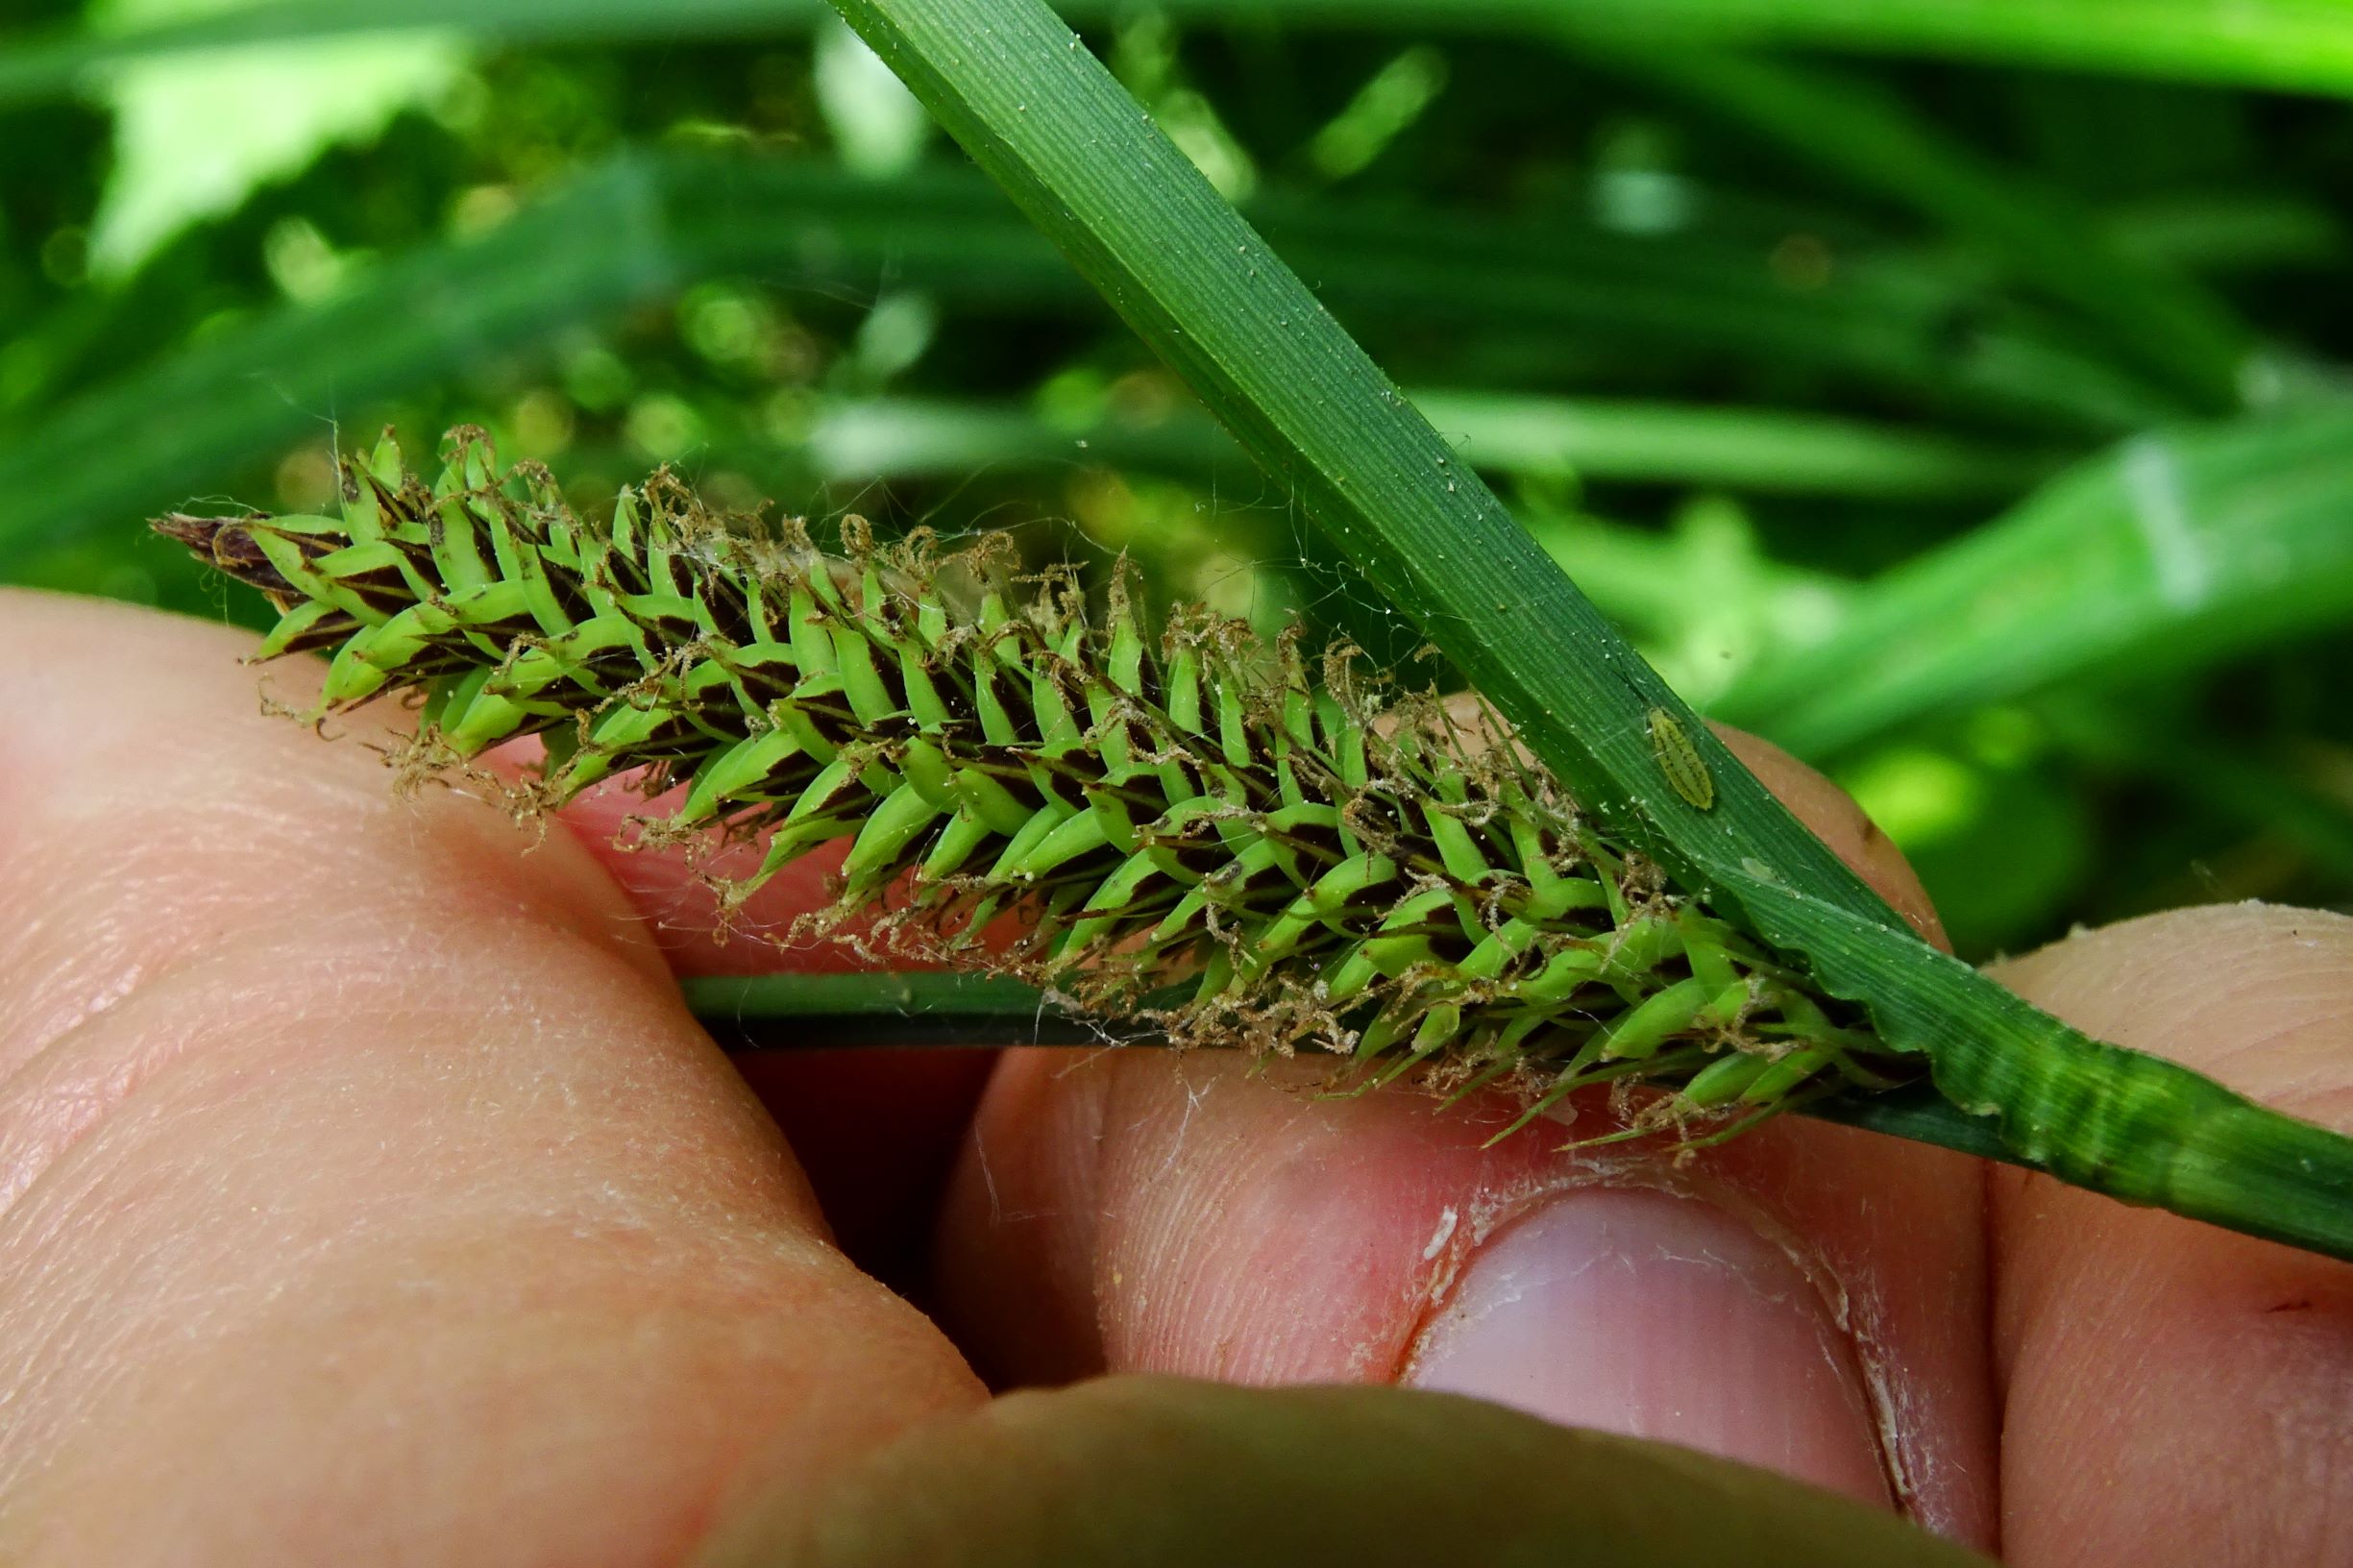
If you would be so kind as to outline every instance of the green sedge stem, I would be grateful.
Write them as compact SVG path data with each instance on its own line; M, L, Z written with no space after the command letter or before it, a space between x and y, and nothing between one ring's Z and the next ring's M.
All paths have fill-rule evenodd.
M1040 989L1007 978L955 972L896 971L880 973L757 975L686 979L680 986L692 1012L733 1051L751 1053L852 1047L984 1048L1031 1045L1167 1045L1166 1034L1145 1026L1090 1017L1065 1009ZM1914 1085L1880 1093L1838 1092L1807 1100L1793 1108L1811 1117L2015 1164L1987 1120L1964 1114L1926 1086Z

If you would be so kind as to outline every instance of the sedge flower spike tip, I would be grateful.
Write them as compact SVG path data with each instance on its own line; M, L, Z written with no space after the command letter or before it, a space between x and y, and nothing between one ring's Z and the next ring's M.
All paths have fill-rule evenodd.
M1099 1015L1147 1018L1180 1043L1342 1053L1367 1084L1411 1074L1449 1093L1500 1084L1521 1091L1530 1115L1600 1082L1665 1090L1636 1123L1721 1135L1831 1089L1885 1087L1919 1070L1791 968L1599 837L1544 769L1424 695L1384 701L1356 677L1346 649L1315 661L1195 608L1147 637L1120 575L1096 617L1067 573L1017 579L1001 538L943 551L923 538L878 548L853 519L844 555L819 551L802 527L712 513L665 472L621 495L609 525L581 521L544 469L500 470L481 431L459 429L436 482L404 472L391 441L345 464L340 516L165 517L156 527L270 598L282 616L259 651L329 654L321 715L398 691L421 700L421 746L453 763L523 734L547 745L538 794L552 804L624 772L652 795L683 785L681 802L639 830L663 840L758 844L758 867L730 885L738 899L802 853L846 840L832 906L807 923L887 951L1027 978ZM1007 914L1022 930L1010 948L977 934Z

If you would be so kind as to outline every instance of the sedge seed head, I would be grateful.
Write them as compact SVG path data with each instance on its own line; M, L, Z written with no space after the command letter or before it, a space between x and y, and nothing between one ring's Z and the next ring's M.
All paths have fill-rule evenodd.
M1102 1013L1148 1017L1182 1043L1343 1053L1365 1084L1412 1075L1445 1091L1517 1087L1534 1114L1586 1084L1665 1088L1650 1119L1735 1127L1840 1084L1882 1085L1910 1066L1771 955L1598 835L1541 766L1508 744L1493 715L1386 693L1337 648L1311 666L1292 636L1267 648L1240 625L1188 608L1148 633L1122 574L1096 618L1069 573L1017 578L1003 540L880 546L853 520L842 554L821 551L801 525L716 514L665 471L621 495L609 523L581 520L541 468L500 469L482 432L457 429L435 480L404 469L390 441L345 465L339 516L165 516L155 527L269 598L282 616L261 652L328 655L322 712L400 691L418 700L428 754L456 762L519 734L542 736L548 753L535 796L551 804L626 773L651 796L683 785L682 802L639 827L654 843L757 845L757 867L728 886L737 900L817 845L847 842L832 905L789 934L829 933L870 950L1019 975ZM1009 914L1023 933L1008 949L976 935Z

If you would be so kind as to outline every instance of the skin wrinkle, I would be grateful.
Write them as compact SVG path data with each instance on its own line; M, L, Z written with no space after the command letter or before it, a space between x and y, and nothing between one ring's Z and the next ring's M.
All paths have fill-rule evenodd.
M1940 1440L1931 1435L1942 1422L1929 1417L1940 1403L1905 1352L1884 1268L1872 1265L1883 1249L1866 1248L1841 1267L1805 1239L1805 1228L1775 1219L1801 1208L1795 1168L1784 1169L1782 1186L1742 1208L1751 1221L1778 1242L1792 1262L1821 1291L1838 1332L1845 1337L1865 1395L1885 1477L1900 1509L1925 1527L1955 1538L1968 1538L1981 1527L1964 1499L1984 1497L1968 1461L1972 1444ZM1972 1225L1966 1260L1951 1258L1943 1292L1954 1301L1973 1300L1980 1315L1991 1296L1989 1242L1981 1225ZM1872 1230L1871 1193L1851 1185L1842 1219L1827 1234L1860 1236ZM1982 1167L1940 1156L1949 1171L1972 1185L1974 1208L1982 1212Z
M73 910L73 921L48 920L61 943L81 938L80 923L88 919L129 947L116 961L150 965L215 946L244 928L265 924L282 908L316 890L345 895L321 901L311 919L385 915L413 919L405 911L426 908L467 913L504 907L555 928L577 926L574 889L517 888L502 901L482 886L497 860L461 840L418 869L407 852L386 854L377 843L351 844L339 835L317 846L279 845L273 854L256 854L243 834L217 837L210 802L193 813L127 804L109 813L104 832L118 842L149 845L137 872L92 889L79 861L53 849L59 874L45 880L55 906ZM335 816L343 802L304 796L281 808L298 819ZM111 910L142 907L168 908L175 913L171 922L116 920ZM99 830L98 823L61 822L46 836L61 841ZM38 954L18 953L8 965L39 973ZM355 902L347 895L354 887L369 888L371 897ZM158 790L177 793L182 782L168 779ZM212 787L235 789L239 782L229 778ZM20 868L8 885L19 886ZM26 892L37 897L41 883Z
M278 976L282 998L258 995L239 980L238 964L228 957L208 965L188 965L139 993L113 1021L120 1032L141 1041L165 1035L173 1018L222 1017L225 987L270 1024L222 1043L252 1061L238 1071L249 1084L243 1093L265 1095L281 1069L270 1065L273 1058L289 1058L298 1071L332 1019L356 1007L392 1021L420 1041L453 1041L459 1047L449 1071L463 1066L478 1074L499 1066L495 1055L469 1042L467 1030L449 1027L462 1019L469 1026L496 1020L508 1010L492 996L473 995L446 1010L418 1007L412 991L398 978L355 971L352 985L323 992L286 965L266 966L263 972ZM69 1239L78 1221L74 1190L61 1190L0 1218L0 1258L39 1256L47 1245ZM107 1108L113 1113L157 1122L165 1115L156 1105L185 1097L165 1075L151 1074ZM92 1170L52 1167L78 1191L105 1186L119 1153ZM328 1196L352 1217L367 1218L369 1188L364 1185ZM396 1164L423 1156L445 1162L453 1152L411 1139L405 1148L385 1153ZM175 1064L188 1060L187 1046L204 1048L203 1041L180 1038L168 1053ZM288 955L310 950L300 930L288 930L283 948ZM625 1017L629 1005L615 999L601 1008L609 1017ZM507 1150L482 1166L486 1174L512 1156ZM408 1070L408 1060L388 1063L393 1070ZM567 1190L564 1201L575 1206L580 1194ZM782 1180L788 1168L779 1162L774 1175ZM18 1294L6 1289L0 1301Z
M428 813L386 789L384 775L359 756L310 749L294 769L269 766L284 743L316 744L274 723L261 728L270 746L240 745L241 737L204 734L192 747L159 748L143 737L139 748L174 757L173 774L98 769L99 790L27 804L12 841L0 838L0 889L54 912L40 921L51 941L22 943L0 961L0 997L18 998L0 1021L0 1214L38 1178L39 1170L170 1058L156 1042L106 1067L75 1071L67 1065L79 1028L201 954L269 931L277 912L315 888L335 893L306 909L301 922L324 942L329 924L369 929L386 945L409 939L430 909L439 922L496 911L588 940L650 979L667 972L644 940L613 941L636 923L625 905L577 859L558 856L527 868L512 855L512 829L486 811ZM114 866L95 887L78 846L92 842L154 846ZM67 732L78 744L114 750L110 732L80 724ZM171 921L115 919L113 910L171 909ZM50 1086L71 1081L63 1117L58 1098L34 1092L31 1073ZM406 911L407 929L384 927L384 911ZM348 899L354 887L371 890L364 904Z
M86 1010L62 1032L46 1041L0 1085L0 1238L10 1207L38 1182L44 1170L158 1073L168 1069L192 1041L173 1025L175 1009L133 1006L146 994L198 988L208 968L248 972L256 953L277 951L283 961L264 968L292 1001L330 1003L320 1011L330 1017L362 1005L413 1012L404 1000L414 975L386 976L374 961L388 945L410 951L445 943L466 916L416 919L388 929L380 914L352 908L319 917L253 926L207 953L187 952L144 970L103 1009ZM148 1025L119 1040L111 1052L89 1050L101 1020L124 1010L135 1010ZM495 1002L502 986L472 988L458 1007L476 1023L502 1010ZM529 931L560 946L594 945L594 939L574 930L529 922ZM268 994L247 989L235 1001L241 1011L268 1005ZM382 993L380 999L354 995L350 986ZM474 918L497 930L514 922ZM500 940L486 931L480 942L494 946Z

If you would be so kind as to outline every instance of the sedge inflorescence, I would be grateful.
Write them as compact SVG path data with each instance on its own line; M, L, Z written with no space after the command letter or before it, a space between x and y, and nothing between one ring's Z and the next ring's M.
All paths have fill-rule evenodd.
M1091 1013L1148 1019L1180 1043L1334 1051L1352 1059L1366 1084L1413 1073L1457 1093L1498 1083L1521 1090L1531 1115L1591 1083L1663 1088L1643 1124L1705 1115L1729 1127L1840 1085L1881 1086L1904 1069L1890 1050L1791 968L1598 835L1542 767L1428 696L1384 700L1342 648L1316 659L1193 609L1148 637L1121 576L1094 616L1069 573L1017 578L1002 540L877 547L853 519L839 555L818 550L801 525L713 514L666 472L621 495L609 524L581 521L543 469L499 470L486 436L459 429L434 483L404 470L391 441L345 464L340 516L164 517L156 526L270 598L282 615L260 651L329 653L322 714L402 690L422 699L421 745L453 763L521 734L546 743L537 794L553 803L622 773L677 803L640 825L657 839L759 845L757 867L728 886L737 900L808 850L846 840L831 907L809 923L891 951L1030 978Z

